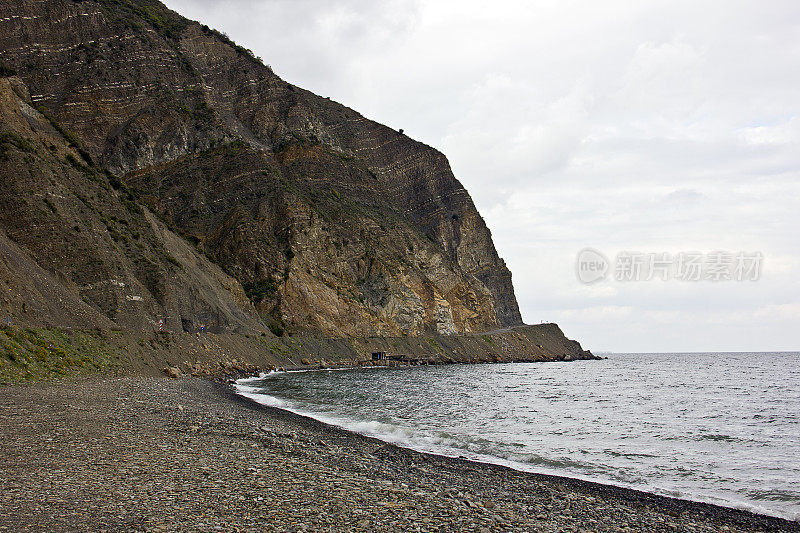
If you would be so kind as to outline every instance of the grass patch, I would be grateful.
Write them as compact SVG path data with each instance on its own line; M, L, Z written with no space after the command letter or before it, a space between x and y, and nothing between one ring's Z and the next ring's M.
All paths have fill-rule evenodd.
M211 28L206 25L202 25L201 28L206 35L213 36L234 49L239 56L243 57L256 64L267 68L272 74L272 70L271 66L264 64L262 59L255 55L253 51L235 43L227 34Z
M52 116L44 106L39 106L37 109L50 123L54 129L64 137L70 147L76 150L83 160L89 165L94 165L91 157L86 150L84 150L78 138L74 133L63 128Z
M435 339L431 337L428 337L425 339L428 344L435 349L443 353L445 353L445 351L443 347Z
M280 324L276 322L269 322L268 326L271 332L275 335L279 337L281 337L284 335L285 331L284 327Z
M170 254L166 254L166 260L170 263L178 268L178 269L183 270L183 266L182 265L175 257Z
M0 132L0 144L8 144L12 145L26 153L32 153L36 151L35 145L29 140L12 131Z
M277 284L274 278L270 275L267 279L261 279L243 283L243 288L248 298L254 305L259 303L264 300L265 297L270 297L275 294L278 288Z
M144 22L152 27L158 34L167 39L177 40L190 21L171 11L158 1L154 0L99 0L107 15L118 20L138 33L144 33L144 28L140 22Z
M22 328L3 326L0 330L0 383L19 383L52 379L57 377L97 372L115 366L120 355L107 347L102 341L92 334L84 332L75 332L68 334L61 330Z

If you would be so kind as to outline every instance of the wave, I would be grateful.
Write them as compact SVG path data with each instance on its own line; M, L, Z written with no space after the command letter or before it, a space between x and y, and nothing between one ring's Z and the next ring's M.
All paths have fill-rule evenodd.
M374 420L358 420L327 412L322 412L293 401L264 393L263 389L249 385L275 372L271 372L262 376L236 380L235 390L238 394L266 406L277 408L333 426L419 452L508 467L518 471L562 477L647 492L663 496L694 501L733 508L795 521L800 520L800 513L784 513L743 500L738 500L720 495L711 495L693 491L682 491L661 487L643 482L626 482L611 478L610 467L578 462L566 458L554 459L528 453L509 453L501 455L470 449L483 447L444 432L434 434L407 427ZM747 494L760 501L778 500L789 501L787 494ZM582 474L579 470L609 471L609 477ZM297 372L319 371L319 370L297 370ZM622 472L616 472L617 478Z

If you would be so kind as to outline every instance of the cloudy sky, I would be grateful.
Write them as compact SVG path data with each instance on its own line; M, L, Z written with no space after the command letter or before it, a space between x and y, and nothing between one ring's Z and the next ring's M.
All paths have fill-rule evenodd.
M519 303L526 322L554 321L589 349L616 351L800 350L800 8L795 0L646 1L496 0L492 2L464 0L166 0L169 7L220 30L259 55L284 79L340 102L443 151L492 230L497 248L512 270ZM649 254L709 253L717 251L764 254L758 281L681 281L671 271L665 280L617 281L618 253ZM611 269L607 279L588 285L577 280L576 255L588 246L606 255Z

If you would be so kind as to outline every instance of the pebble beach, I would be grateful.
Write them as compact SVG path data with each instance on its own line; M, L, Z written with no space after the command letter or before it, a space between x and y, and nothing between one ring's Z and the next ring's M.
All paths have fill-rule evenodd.
M323 424L307 418L257 404L234 394L230 385L197 378L94 378L83 381L0 387L0 431L0 531L534 531L557 532L608 531L686 531L691 532L800 531L800 523L747 512L570 479L515 471L504 467L414 452Z

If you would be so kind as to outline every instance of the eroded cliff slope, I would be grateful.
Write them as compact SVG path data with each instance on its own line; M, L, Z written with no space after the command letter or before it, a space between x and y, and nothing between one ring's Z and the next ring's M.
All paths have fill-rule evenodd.
M122 328L133 331L153 331L161 320L165 330L195 332L204 324L210 332L256 332L266 329L239 283L168 229L136 201L134 194L112 175L86 161L44 115L29 106L20 78L0 78L0 176L3 182L0 191L0 305L4 322L10 317L14 325L82 328Z
M172 330L190 330L206 322L223 331L249 328L317 332L329 336L449 334L483 331L522 323L509 272L494 248L489 230L441 153L336 103L284 82L250 53L217 32L183 18L153 0L5 0L0 7L0 68L5 76L3 130L16 136L3 144L0 229L48 274L102 319L126 328L147 328L163 316Z

